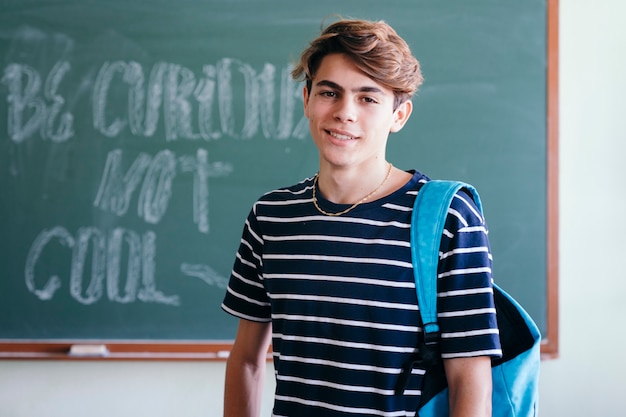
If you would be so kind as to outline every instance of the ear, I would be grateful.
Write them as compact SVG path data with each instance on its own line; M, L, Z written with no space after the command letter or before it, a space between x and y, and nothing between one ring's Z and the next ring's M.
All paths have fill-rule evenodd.
M412 110L412 101L408 100L398 106L393 115L394 119L392 124L390 128L390 132L396 132L400 131L408 120L411 114Z
M308 105L309 93L307 88L306 85L303 88L303 96L304 110L304 114L306 118L309 118L308 111Z

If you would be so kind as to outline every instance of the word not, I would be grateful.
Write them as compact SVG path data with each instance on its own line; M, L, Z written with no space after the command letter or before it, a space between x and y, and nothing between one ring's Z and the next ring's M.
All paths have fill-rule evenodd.
M157 224L166 212L172 192L172 184L178 170L185 172L194 172L192 205L193 209L193 218L200 232L209 233L209 222L208 203L209 199L208 178L228 175L234 170L230 164L220 162L208 163L208 151L204 149L198 149L195 156L184 155L177 158L174 152L166 149L161 151L152 157L146 153L140 153L136 158L128 170L124 173L122 167L123 153L121 149L114 149L108 153L100 185L96 194L94 206L106 211L113 213L120 217L126 214L133 194L142 182L138 200L138 216L148 223Z

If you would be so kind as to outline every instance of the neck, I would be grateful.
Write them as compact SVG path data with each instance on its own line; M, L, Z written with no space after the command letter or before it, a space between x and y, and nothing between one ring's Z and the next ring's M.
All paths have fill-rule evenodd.
M375 168L367 170L370 171L365 174L361 171L333 171L332 173L322 172L318 175L317 181L318 189L324 197L328 200L338 204L352 204L359 203L376 199L382 196L385 189L385 185L390 181L394 170L391 164L386 161Z

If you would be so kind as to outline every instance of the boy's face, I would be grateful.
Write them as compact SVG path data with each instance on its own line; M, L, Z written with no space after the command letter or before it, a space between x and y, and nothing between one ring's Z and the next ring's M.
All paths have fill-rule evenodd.
M313 79L310 93L304 88L304 112L309 121L312 137L320 153L320 167L331 166L338 168L360 167L367 168L368 163L384 161L386 144L389 133L400 130L408 119L411 111L411 102L405 102L393 111L394 95L392 91L374 81L358 69L348 57L342 54L330 54L323 58Z

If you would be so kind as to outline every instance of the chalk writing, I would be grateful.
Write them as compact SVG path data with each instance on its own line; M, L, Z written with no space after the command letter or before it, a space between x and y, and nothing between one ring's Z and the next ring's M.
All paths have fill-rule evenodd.
M68 112L60 113L65 101L57 92L58 87L63 77L69 71L70 63L62 61L56 63L46 78L44 85L42 98L40 91L42 84L42 79L39 73L31 67L23 64L13 63L6 67L1 81L8 86L7 102L9 103L8 114L8 135L15 142L19 143L30 137L37 132L45 139L50 139L56 142L63 142L73 136L73 115ZM27 114L31 115L25 120Z
M96 194L94 206L122 217L127 213L132 196L144 177L138 201L138 216L148 223L157 224L161 219L167 209L171 193L172 182L178 171L187 172L193 172L193 219L197 226L199 232L209 233L208 196L208 177L228 176L233 170L232 164L221 162L209 163L207 149L198 149L195 156L184 155L177 158L172 151L164 150L158 153L154 158L145 153L140 153L124 175L122 167L123 150L115 149L108 153L100 185Z
M290 79L288 66L281 71L278 120L275 116L276 96L276 67L266 63L259 74L248 64L229 58L223 58L215 65L205 65L199 78L190 69L178 64L161 62L153 65L147 82L142 65L136 62L115 61L103 63L95 78L91 95L93 128L106 137L116 137L129 131L134 136L151 137L156 134L162 114L165 140L190 139L216 140L224 137L248 139L261 135L266 139L283 140L291 138L302 139L307 135L306 120L303 116L295 123L297 99L302 99L298 85ZM23 63L9 63L3 72L2 81L8 88L8 135L14 142L19 143L39 133L41 138L63 143L74 136L74 115L65 108L65 99L57 90L71 68L70 62L58 60L42 82L42 76L35 68ZM234 73L242 76L244 109L242 120L238 121L235 113ZM122 107L119 96L121 88L126 90L126 99Z
M236 166L230 161L210 161L210 145L218 141L235 140L244 144L259 138L276 141L303 140L308 134L307 121L301 111L301 87L290 78L291 65L277 66L269 62L257 67L238 59L226 57L193 68L177 63L158 60L149 64L131 59L104 59L98 63L76 65L72 53L76 42L66 35L51 36L34 28L23 28L14 33L15 51L34 51L31 55L10 53L0 77L0 83L6 87L7 121L7 138L16 147L34 147L36 138L68 148L72 141L99 140L99 149L107 145L103 160L97 162L101 175L92 199L92 209L117 217L135 216L151 227L159 226L167 212L177 185L191 183L190 203L193 224L199 234L209 235L211 231L210 179L232 175ZM62 289L81 305L91 305L103 300L123 304L142 302L178 306L183 302L177 294L166 294L157 287L156 231L150 230L140 233L112 222L110 227L85 225L72 232L63 225L53 224L41 231L32 242L25 262L24 277L27 290L39 300L52 300ZM199 279L211 287L226 288L227 279L210 266L181 260L179 274ZM127 142L137 138L163 140L166 147L148 152L142 149L143 144L121 148L116 138ZM195 141L199 146L194 150L179 151L173 143L180 140ZM85 99L88 109L78 103L80 98ZM20 173L14 168L11 175L17 179Z
M228 279L227 279L208 266L204 265L196 265L187 263L183 263L181 266L181 271L189 276L198 278L210 285L212 285L225 289L228 283Z
M44 284L38 285L35 278L38 263L47 246L54 240L71 250L71 261L69 281L69 293L78 302L85 305L93 304L101 299L104 293L104 283L106 278L107 297L111 301L122 303L133 302L137 298L144 302L152 302L177 306L181 303L177 295L165 295L156 288L155 270L156 234L150 230L141 236L130 230L115 227L109 234L107 239L104 232L94 227L80 228L74 236L62 226L56 226L40 233L32 244L26 260L25 277L27 289L41 300L50 300L61 287L62 279L57 275L50 276ZM120 276L123 241L128 245L128 262L126 270L126 283L122 296L120 292ZM87 258L91 258L91 273L87 281L85 279Z

